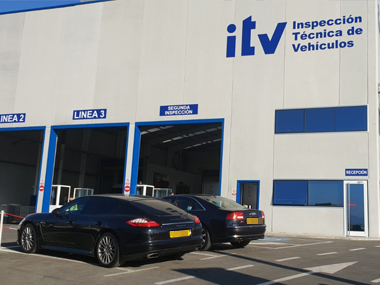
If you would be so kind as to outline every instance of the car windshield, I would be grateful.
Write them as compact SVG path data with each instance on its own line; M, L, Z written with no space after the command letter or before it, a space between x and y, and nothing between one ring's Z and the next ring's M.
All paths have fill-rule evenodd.
M204 200L210 203L219 208L226 209L247 209L247 208L240 204L230 199L218 196L209 196L207 197L200 197Z

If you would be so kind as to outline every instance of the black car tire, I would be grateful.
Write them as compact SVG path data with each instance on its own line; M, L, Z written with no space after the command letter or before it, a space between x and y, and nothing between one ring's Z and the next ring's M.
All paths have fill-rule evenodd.
M111 233L104 233L99 239L97 243L95 251L97 259L102 266L110 268L111 267L115 267L120 265L120 255L118 242L116 237Z
M37 233L35 227L31 224L26 224L26 225L22 227L20 235L20 245L23 252L28 253L35 253L37 250Z
M246 241L236 242L231 242L231 245L235 248L243 248L249 244L250 242L250 240Z
M209 250L212 245L212 244L209 233L206 228L202 227L202 243L200 247L199 248L200 251L205 251Z

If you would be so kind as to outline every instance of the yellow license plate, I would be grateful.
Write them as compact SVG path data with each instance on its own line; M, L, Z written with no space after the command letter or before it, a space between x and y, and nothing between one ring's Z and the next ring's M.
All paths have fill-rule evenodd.
M172 238L185 237L190 236L190 230L182 230L180 231L170 231L170 238Z
M263 224L263 219L261 218L247 218L247 224Z

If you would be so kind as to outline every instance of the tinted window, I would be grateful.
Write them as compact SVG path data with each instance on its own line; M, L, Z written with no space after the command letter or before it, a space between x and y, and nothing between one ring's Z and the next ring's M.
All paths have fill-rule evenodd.
M277 110L275 114L276 114L275 122L275 132L278 133L299 132L303 132L304 130L304 110Z
M343 181L308 181L308 205L323 206L343 206Z
M333 132L334 130L334 108L319 108L317 109L306 109L305 112L305 132Z
M180 212L184 214L186 214L187 213L178 208L173 206L173 205L168 202L160 200L146 199L143 200L139 200L131 203L132 205L145 212L158 216L162 216L173 215L173 213L177 213Z
M354 107L345 107L335 108L336 115L335 128L336 131L363 131L367 130L367 106L356 106Z
M186 211L195 210L203 210L202 206L195 200L191 198L187 197L177 197L177 200L175 201L175 205L180 208Z
M276 205L307 205L307 181L274 181L273 204Z
M228 209L247 209L247 208L236 202L227 198L222 197L218 196L211 196L209 197L201 197L201 199L209 203L210 203L219 208Z
M104 198L93 198L88 204L83 214L90 215L98 215L111 213L119 207L118 203L112 199Z
M62 207L59 212L61 214L80 214L83 210L90 200L90 198L84 198L82 199L76 199Z
M174 202L176 198L176 196L165 196L167 197L163 197L162 200L164 200L174 204Z

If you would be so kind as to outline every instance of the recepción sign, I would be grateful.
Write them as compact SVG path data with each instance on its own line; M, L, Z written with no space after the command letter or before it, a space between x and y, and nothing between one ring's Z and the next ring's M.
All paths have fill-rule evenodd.
M185 105L176 105L160 106L160 116L166 116L185 115L194 115L198 114L198 104L193 104L189 105L187 104Z
M368 169L346 169L345 172L345 176L368 176Z

